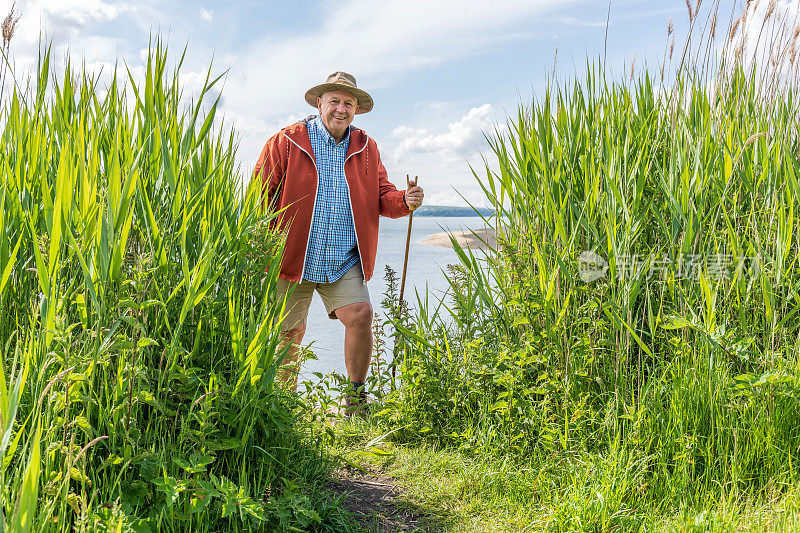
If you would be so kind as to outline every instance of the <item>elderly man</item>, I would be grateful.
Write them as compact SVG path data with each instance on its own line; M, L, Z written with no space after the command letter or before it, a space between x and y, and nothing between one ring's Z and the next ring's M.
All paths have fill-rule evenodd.
M282 296L293 287L287 303L288 313L284 321L284 339L292 344L285 363L296 364L297 348L305 332L308 309L315 289L320 295L330 318L340 320L345 326L344 354L346 367L353 392L346 397L350 411L362 407L366 398L363 386L368 370L372 349L372 309L366 283L373 275L377 246L379 215L396 218L406 215L422 204L423 192L416 184L401 192L389 181L376 144L364 131L351 126L355 115L370 112L374 102L367 92L357 87L355 77L343 72L335 72L324 83L311 88L305 94L306 101L320 112L283 129L268 140L256 165L255 172L263 181L263 190L269 203L282 211L278 224L288 232L279 281L279 291ZM296 388L296 373L289 374L284 367L281 379L291 387Z

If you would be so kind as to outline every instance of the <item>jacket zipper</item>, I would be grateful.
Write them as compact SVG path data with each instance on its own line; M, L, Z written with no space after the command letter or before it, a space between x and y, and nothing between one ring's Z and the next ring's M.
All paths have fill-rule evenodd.
M358 239L358 233L355 224L355 216L352 204L352 199L346 172L345 173L345 182L348 192L348 196L351 212L351 219L353 223L353 227L356 238L360 264L362 269L363 285L366 285L366 276L363 272L364 266L363 260L361 254L361 248ZM351 157L363 151L367 146L369 138L368 137L363 147L359 150L349 155L345 160L345 165Z
M310 242L310 234L313 227L313 217L315 213L317 192L319 187L319 174L314 157L310 154L301 146L287 135L286 138L288 139L300 149L309 156L314 166L317 177L317 186L315 187L314 200L312 206L312 214L309 227L301 272L300 279L298 283L302 282L307 256L308 249ZM352 210L352 204L351 206L351 212Z

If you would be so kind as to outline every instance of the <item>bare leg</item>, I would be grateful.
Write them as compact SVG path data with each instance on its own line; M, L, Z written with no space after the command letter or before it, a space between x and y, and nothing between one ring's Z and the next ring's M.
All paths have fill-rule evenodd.
M372 351L372 328L373 310L370 302L359 302L361 303L350 304L336 309L336 315L345 327L345 338L344 347L345 363L350 381L354 383L363 383L367 375Z
M278 372L277 377L280 382L288 389L294 391L297 387L297 379L299 368L298 356L299 354L299 345L302 340L307 327L304 325L299 327L282 332L282 338L281 346L286 346L286 344L291 343L287 354Z

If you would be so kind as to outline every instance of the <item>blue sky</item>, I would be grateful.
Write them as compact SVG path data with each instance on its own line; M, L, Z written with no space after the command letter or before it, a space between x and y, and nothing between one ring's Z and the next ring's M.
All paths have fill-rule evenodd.
M182 77L189 92L197 89L211 60L219 73L227 68L221 103L226 122L237 126L242 172L247 175L266 139L278 129L316 111L304 102L303 93L335 70L344 70L356 76L359 86L371 93L376 104L372 112L357 117L354 123L376 139L391 179L400 187L407 173L419 176L429 204L464 204L458 193L480 204L481 196L468 164L482 166L480 154L490 155L482 135L543 91L553 66L560 81L583 75L586 59L595 60L602 55L609 3L596 0L530 0L426 1L406 0L274 1L30 0L16 2L22 17L10 48L18 73L34 64L40 33L51 39L58 58L69 50L73 59L84 58L89 69L110 72L119 58L140 73L151 34L160 34L169 43L173 58L189 44ZM626 76L634 59L637 72L647 63L655 73L667 43L667 23L672 18L679 41L689 24L685 0L615 0L611 3L607 46L608 68L619 77ZM3 15L12 2L1 0Z

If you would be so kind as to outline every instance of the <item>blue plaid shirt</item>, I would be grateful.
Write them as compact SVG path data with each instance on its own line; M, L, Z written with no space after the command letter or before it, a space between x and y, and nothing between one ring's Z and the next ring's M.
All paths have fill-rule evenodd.
M350 140L349 127L343 140L337 144L318 116L306 124L313 151L318 174L318 184L303 274L303 280L319 283L330 283L338 280L360 260L349 195L349 191L344 172L344 165Z

